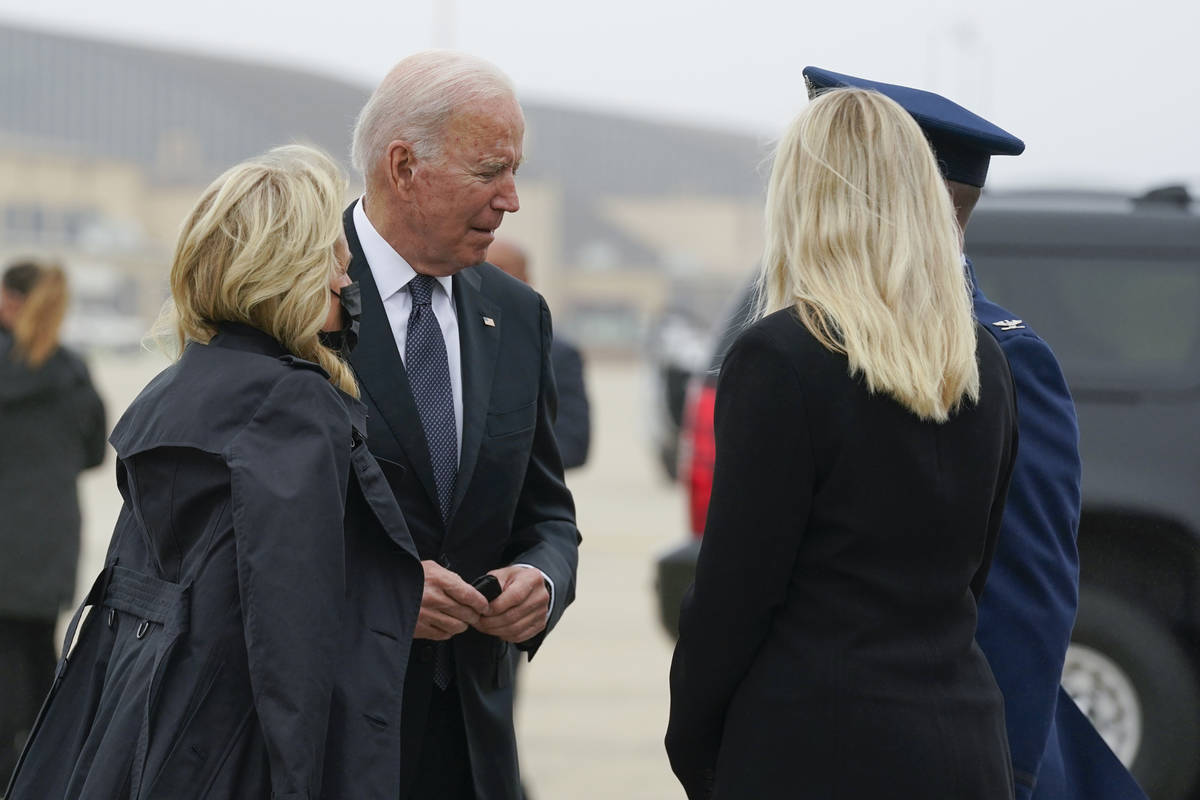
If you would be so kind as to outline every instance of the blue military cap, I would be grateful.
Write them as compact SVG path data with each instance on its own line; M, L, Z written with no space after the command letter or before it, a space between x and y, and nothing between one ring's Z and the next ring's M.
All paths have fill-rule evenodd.
M895 101L912 115L925 133L938 159L945 179L980 187L984 186L991 155L1019 155L1026 147L1021 140L972 112L938 94L918 89L868 80L809 66L804 68L803 73L810 99L826 89L841 88L859 88L877 91Z

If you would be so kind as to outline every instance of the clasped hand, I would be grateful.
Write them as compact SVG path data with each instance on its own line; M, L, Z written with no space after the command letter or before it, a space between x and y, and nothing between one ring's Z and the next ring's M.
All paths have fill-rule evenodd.
M425 572L424 591L414 636L419 639L446 640L470 627L512 643L523 642L540 633L546 626L550 597L539 570L524 567L510 566L489 571L500 582L502 593L489 604L482 594L456 574L431 559L421 562Z

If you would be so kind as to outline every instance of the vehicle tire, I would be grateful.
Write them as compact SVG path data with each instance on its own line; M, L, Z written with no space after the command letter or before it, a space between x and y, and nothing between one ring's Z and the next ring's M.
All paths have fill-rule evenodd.
M1157 618L1109 590L1098 587L1081 588L1079 609L1062 683L1114 751L1121 757L1152 800L1186 800L1200 781L1200 682L1195 666L1170 632Z

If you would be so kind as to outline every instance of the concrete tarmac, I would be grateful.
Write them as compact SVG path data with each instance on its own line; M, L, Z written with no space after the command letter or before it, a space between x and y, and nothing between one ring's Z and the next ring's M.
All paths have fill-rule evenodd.
M591 360L586 367L592 406L593 440L589 465L567 474L568 483L575 495L579 525L583 535L576 600L532 662L522 666L517 723L522 770L532 800L677 800L684 796L669 769L662 743L668 708L667 678L672 644L658 625L652 570L658 554L682 542L685 526L684 497L669 484L653 460L645 418L649 408L641 367L636 362ZM84 475L80 485L84 519L84 535L79 585L89 586L100 566L120 506L111 451L105 465ZM132 357L107 356L91 359L93 377L108 404L110 427L145 383L167 363L159 355L143 354Z

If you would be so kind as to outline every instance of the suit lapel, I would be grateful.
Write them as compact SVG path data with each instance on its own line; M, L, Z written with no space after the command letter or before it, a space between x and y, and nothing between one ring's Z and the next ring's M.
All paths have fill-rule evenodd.
M451 520L466 494L477 462L485 427L499 345L501 320L500 309L480 292L481 277L475 268L469 268L456 273L453 284L460 342L463 390L463 444L451 508Z
M369 396L409 461L435 508L438 504L431 460L412 393L379 292L355 231L352 213L353 203L344 215L344 225L351 256L349 271L350 277L360 283L363 309L360 324L359 340L350 358L362 388Z

